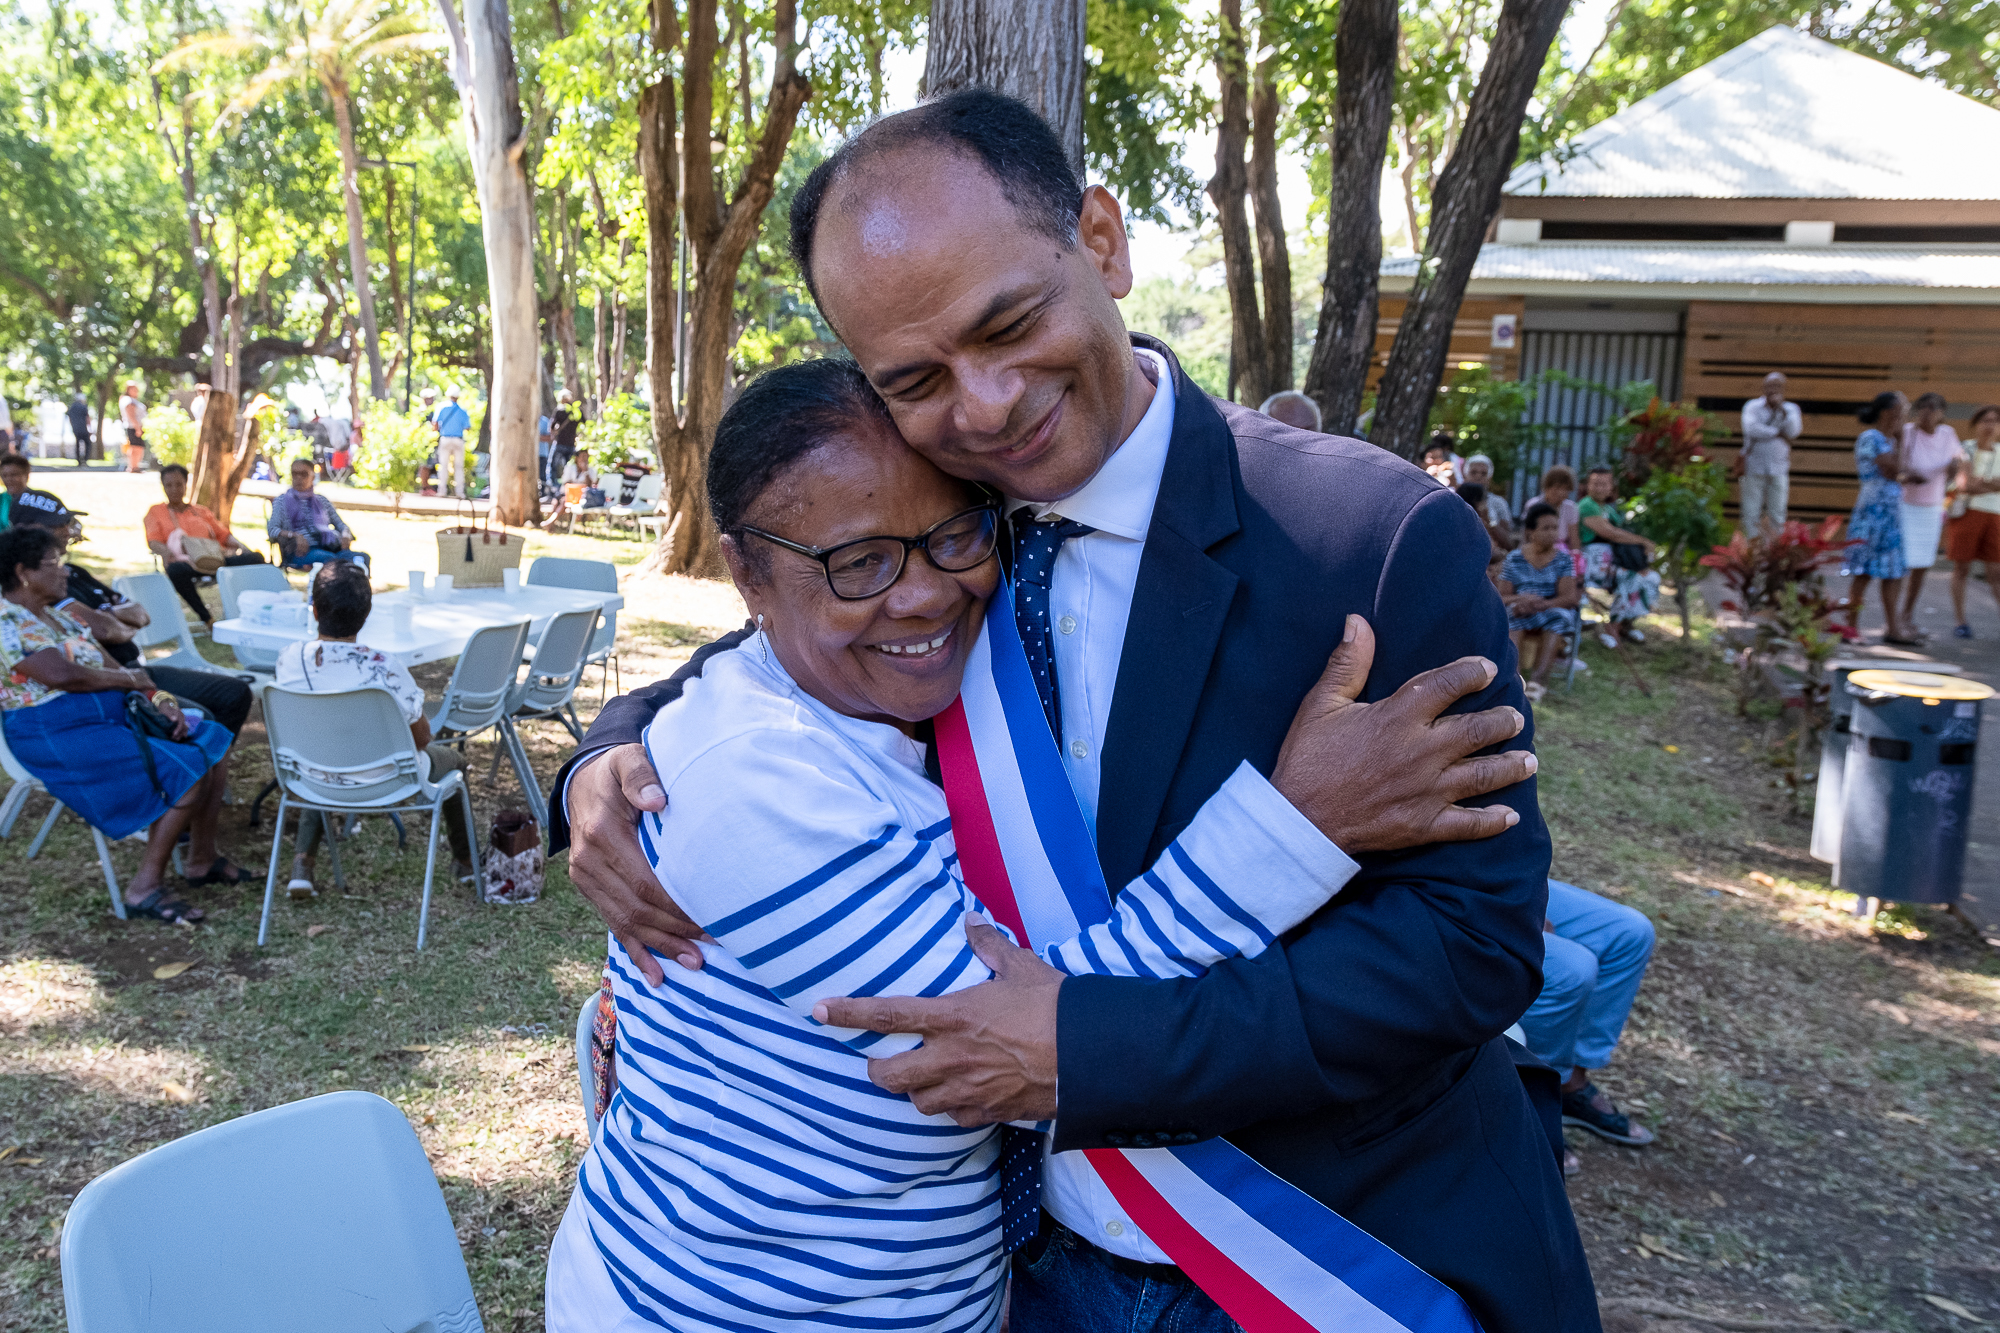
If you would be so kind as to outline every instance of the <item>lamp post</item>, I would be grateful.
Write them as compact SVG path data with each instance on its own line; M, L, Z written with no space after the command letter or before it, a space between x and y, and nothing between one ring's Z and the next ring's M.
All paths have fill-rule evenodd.
M408 161L362 158L358 165L371 169L405 168L411 171L410 250L410 280L404 314L405 395L402 410L407 415L411 403L414 361L413 328L416 299L416 281L419 211L419 163Z

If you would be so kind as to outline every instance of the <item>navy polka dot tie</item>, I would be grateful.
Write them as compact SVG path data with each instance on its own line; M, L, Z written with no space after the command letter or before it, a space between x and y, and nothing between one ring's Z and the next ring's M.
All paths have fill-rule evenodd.
M1015 608L1019 633L1052 733L1060 744L1062 732L1058 685L1053 657L1050 612L1052 572L1058 550L1066 540L1094 532L1093 527L1071 520L1036 521L1025 506L1012 515L1015 537Z
M1019 631L1052 734L1060 745L1061 725L1050 618L1051 578L1056 555L1063 542L1095 530L1071 519L1037 523L1025 506L1013 514L1015 537L1015 609ZM1003 1124L1001 1131L1001 1217L1003 1249L1010 1254L1034 1238L1039 1228L1043 1157L1043 1134Z

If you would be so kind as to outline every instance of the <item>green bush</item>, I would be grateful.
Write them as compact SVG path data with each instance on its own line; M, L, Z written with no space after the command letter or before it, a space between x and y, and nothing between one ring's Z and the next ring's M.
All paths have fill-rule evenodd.
M1632 499L1627 510L1630 529L1654 540L1660 548L1654 566L1675 588L1685 634L1689 623L1688 590L1702 578L1701 562L1727 535L1721 507L1728 492L1728 480L1722 467L1698 458L1675 471L1655 470Z
M651 465L655 462L650 409L635 394L620 394L603 403L598 418L585 424L581 433L580 445L590 451L592 463L601 473L621 466L629 460Z
M176 403L170 403L149 410L147 420L147 442L155 459L162 465L173 464L191 468L200 426Z
M1492 488L1505 493L1526 449L1550 434L1550 428L1523 420L1549 376L1523 381L1496 378L1489 367L1475 364L1458 367L1430 413L1429 430L1449 430L1461 457L1484 453L1493 460Z
M363 442L354 467L354 482L362 487L391 492L413 491L418 469L435 447L436 439L419 405L405 415L386 402L375 402L363 414Z

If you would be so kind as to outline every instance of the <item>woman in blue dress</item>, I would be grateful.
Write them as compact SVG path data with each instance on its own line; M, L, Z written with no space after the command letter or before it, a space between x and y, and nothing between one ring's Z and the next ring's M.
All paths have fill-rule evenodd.
M1902 582L1907 572L1900 519L1902 461L1898 444L1910 405L1902 393L1891 390L1879 394L1857 414L1866 427L1855 444L1856 467L1862 485L1847 528L1850 545L1843 560L1843 573L1852 579L1847 600L1847 625L1856 628L1870 579L1880 581L1885 620L1885 643L1914 647L1917 641L1906 630L1899 611Z
M1509 615L1509 629L1523 673L1525 689L1531 701L1539 702L1545 693L1545 682L1559 646L1574 627L1581 595L1572 562L1563 556L1557 545L1562 529L1559 509L1539 500L1524 511L1522 546L1507 554L1496 583ZM1528 636L1539 638L1539 648L1532 671L1526 669Z

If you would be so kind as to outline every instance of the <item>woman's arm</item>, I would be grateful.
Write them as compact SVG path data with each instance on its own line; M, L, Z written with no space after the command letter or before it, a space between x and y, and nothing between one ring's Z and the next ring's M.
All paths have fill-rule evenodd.
M1650 552L1655 544L1649 539L1619 527L1600 515L1591 515L1581 519L1582 525L1601 538L1615 543L1644 545Z
M12 667L15 673L54 689L80 693L141 690L151 692L155 687L149 674L141 669L103 669L84 666L73 661L60 648L50 647L30 654Z

